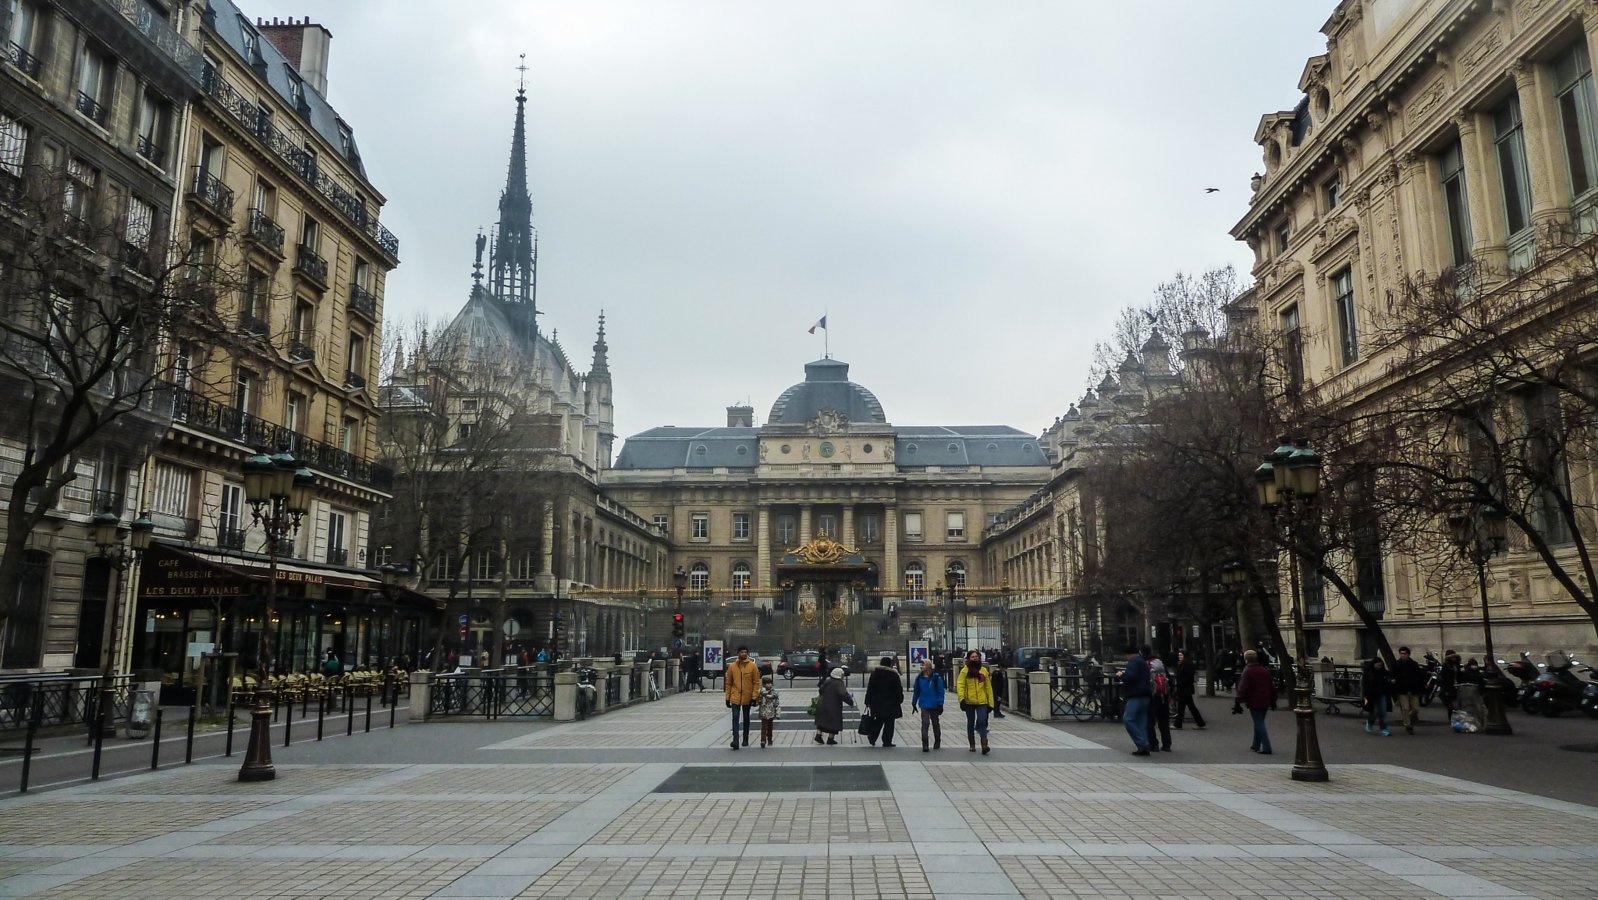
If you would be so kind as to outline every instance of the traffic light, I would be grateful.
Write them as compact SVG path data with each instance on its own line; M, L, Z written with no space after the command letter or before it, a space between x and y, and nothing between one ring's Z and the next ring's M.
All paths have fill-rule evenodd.
M672 618L672 637L680 638L685 635L685 630L684 615L680 612L674 612Z

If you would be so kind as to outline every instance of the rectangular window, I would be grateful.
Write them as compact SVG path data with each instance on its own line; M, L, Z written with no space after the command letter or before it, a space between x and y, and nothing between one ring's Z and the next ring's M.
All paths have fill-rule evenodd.
M359 420L354 417L344 416L341 423L339 444L342 452L350 454L356 454L359 443L359 435L360 427Z
M1349 266L1332 277L1331 282L1338 326L1339 345L1342 363L1345 367L1356 361L1359 355L1359 347L1352 270Z
M474 398L464 398L461 402L463 412L464 411L476 411L478 407L478 399Z
M183 518L189 517L191 510L191 491L194 472L189 468L159 460L155 463L152 479L152 511L159 514Z
M701 541L709 539L709 516L705 513L695 513L691 515L691 539Z
M1280 326L1283 338L1284 366L1287 390L1296 394L1301 390L1303 382L1303 344L1299 310L1296 304L1286 308L1280 315Z
M946 518L946 534L947 540L965 540L965 514L961 512L948 512Z
M918 512L906 512L903 517L904 536L908 540L921 540L923 536L922 514Z
M1276 249L1278 254L1286 253L1290 244L1292 232L1290 223L1284 221L1276 228Z
M163 99L148 89L142 94L137 135L137 151L141 157L154 164L161 165L163 160L166 141L167 123L169 117L167 105Z
M533 580L537 570L537 561L532 551L525 551L516 558L513 574L514 581L529 582Z
M1300 561L1300 580L1302 585L1303 617L1306 622L1323 622L1325 618L1325 605L1324 584L1321 576L1312 565Z
M1533 520L1547 543L1556 545L1572 542L1573 535L1563 508L1564 503L1574 501L1570 487L1563 417L1557 392L1549 386L1525 391L1521 396L1521 409L1524 426L1524 446L1520 468L1521 474L1529 484Z
M305 216L302 222L302 229L300 245L314 253L318 251L320 242L320 227L318 222L309 216Z
M1554 63L1554 71L1560 132L1565 154L1572 198L1579 198L1594 188L1598 171L1598 148L1595 144L1595 109L1598 105L1595 95L1592 72L1586 39L1577 39L1568 52Z
M838 537L836 518L833 514L822 514L818 516L818 533L834 538Z
M328 559L329 563L344 564L347 560L346 538L347 518L345 513L334 511L329 511L327 537Z
M124 231L124 242L130 246L144 251L149 248L153 232L154 212L153 205L131 195L127 198Z
M238 369L235 375L234 394L233 398L235 410L242 413L252 413L255 394L255 375L247 369Z
M858 536L859 542L871 544L880 541L880 517L875 514L864 514L859 517Z
M750 536L750 513L745 513L735 512L732 516L732 534L733 540L748 540Z
M1327 211L1334 210L1340 205L1342 192L1341 176L1335 176L1325 184L1323 189Z
M253 197L253 208L259 211L263 215L270 219L275 219L276 209L276 188L270 182L258 178L255 183Z
M86 220L93 208L93 196L98 177L98 173L87 161L74 157L68 161L67 178L64 187L64 207L70 219L80 223Z
M1530 213L1529 178L1527 172L1524 130L1518 98L1512 97L1492 112L1496 151L1501 185L1503 191L1505 219L1508 233L1513 236L1531 225Z
M777 541L785 549L794 547L797 539L797 530L795 517L791 515L783 515L778 517L777 524Z
M219 546L228 549L243 549L244 545L243 535L244 527L243 508L244 498L242 486L237 484L223 483L221 491L217 525Z
M306 417L306 399L304 395L294 392L289 392L287 398L284 426L292 433L299 434Z
M454 549L443 549L434 562L432 578L433 581L443 583L452 581L454 577L455 565Z
M669 516L665 514L654 514L652 520L653 525L656 531L661 534L666 534L669 530Z
M368 292L371 290L371 266L367 261L357 258L354 265L353 280L354 285Z
M482 581L490 581L498 578L499 574L498 560L496 555L490 551L480 551L475 554L474 562L475 580Z
M29 133L29 129L24 123L0 110L0 189L19 187L26 161Z
M247 20L241 16L239 22L243 46L243 55L246 62L252 65L261 60L259 48L260 37L250 26Z
M252 267L247 270L244 293L241 299L240 320L241 330L258 335L266 335L268 328L268 297L269 275Z
M1453 266L1462 266L1471 262L1471 231L1462 152L1460 142L1456 141L1438 157L1444 198L1450 255L1449 264Z
M349 340L348 371L350 376L349 381L353 383L360 378L360 384L364 386L364 377L366 369L366 353L364 337L358 334L352 333Z
M110 77L113 69L106 58L92 48L85 47L80 55L77 73L77 95L76 108L81 115L102 126L106 124Z
M22 58L23 54L32 55L35 51L35 42L37 12L32 2L14 0L9 4L10 8L9 51L8 58L34 78L38 75L37 60L33 60L31 67L27 65L28 59Z
M290 100L296 109L303 109L307 107L304 91L303 81L298 77L289 73L288 80L289 84Z

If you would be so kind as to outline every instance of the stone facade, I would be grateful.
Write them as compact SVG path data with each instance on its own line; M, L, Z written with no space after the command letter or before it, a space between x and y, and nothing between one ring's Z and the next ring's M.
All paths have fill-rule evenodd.
M1598 7L1587 0L1499 0L1490 4L1445 0L1343 0L1323 27L1328 51L1308 61L1297 86L1303 97L1295 109L1263 115L1254 137L1263 149L1264 172L1255 176L1249 211L1232 232L1255 251L1257 324L1284 347L1285 379L1345 413L1374 410L1405 387L1396 372L1403 348L1377 339L1403 313L1412 283L1447 279L1465 296L1506 296L1528 277L1547 278L1569 263L1559 248L1593 233L1597 198L1590 175L1597 130L1591 61L1598 56ZM1383 628L1392 642L1480 655L1483 648L1474 580L1431 584L1407 557L1374 551L1362 565L1383 607ZM1596 652L1592 622L1561 590L1524 542L1511 539L1508 553L1491 561L1489 588L1498 647ZM1332 607L1318 625L1320 652L1343 658L1368 655L1371 648L1344 604ZM1578 504L1589 502L1591 472L1573 458L1571 476ZM1551 310L1533 305L1520 311L1533 332Z

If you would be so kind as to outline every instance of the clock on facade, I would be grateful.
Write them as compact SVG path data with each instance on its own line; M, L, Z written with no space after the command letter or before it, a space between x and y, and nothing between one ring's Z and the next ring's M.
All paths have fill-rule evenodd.
M821 442L819 450L821 456L825 458L833 456L835 450L834 445L830 442Z

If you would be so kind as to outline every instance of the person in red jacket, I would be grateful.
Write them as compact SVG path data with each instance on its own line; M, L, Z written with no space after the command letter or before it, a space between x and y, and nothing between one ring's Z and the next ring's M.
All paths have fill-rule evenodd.
M1253 736L1252 751L1267 755L1272 753L1270 740L1265 723L1266 712L1270 709L1274 700L1274 689L1269 670L1260 662L1258 652L1249 649L1244 655L1246 667L1236 687L1234 713L1247 707L1253 722Z

